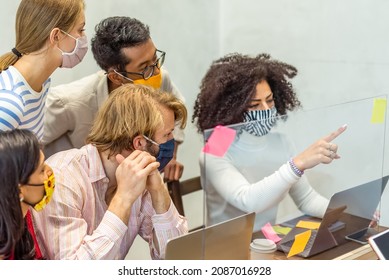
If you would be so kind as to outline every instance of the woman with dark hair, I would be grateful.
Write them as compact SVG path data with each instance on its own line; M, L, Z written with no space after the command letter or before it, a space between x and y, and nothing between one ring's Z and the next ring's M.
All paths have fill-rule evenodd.
M43 259L42 255L35 237L35 232L33 226L32 216L30 212L32 207L37 211L42 210L49 201L52 195L54 188L54 176L52 170L44 161L44 156L36 137L31 131L17 129L12 131L0 132L0 259Z
M250 212L256 212L255 231L268 222L275 222L278 205L288 192L300 210L313 216L322 217L329 201L318 194L303 175L304 171L321 163L327 164L338 158L337 145L330 142L345 130L346 126L321 139L296 156L285 136L278 133L269 133L278 117L285 119L287 112L299 108L300 104L290 80L297 75L297 69L291 65L272 59L268 54L261 54L255 57L238 54L231 54L214 61L203 79L198 96L195 103L192 121L196 123L199 133L220 125L240 124L234 140L224 156L217 156L202 152L200 159L202 184L207 196L207 224L214 224Z

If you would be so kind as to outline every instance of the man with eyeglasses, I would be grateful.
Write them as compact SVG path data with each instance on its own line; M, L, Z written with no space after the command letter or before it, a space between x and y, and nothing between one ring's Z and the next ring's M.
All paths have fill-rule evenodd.
M149 27L135 18L125 17L110 17L101 21L95 28L95 34L91 42L94 58L102 70L98 72L68 84L53 87L49 93L46 102L46 110L43 142L46 157L63 150L82 147L93 123L94 118L98 110L111 92L125 83L144 84L171 93L179 99L184 102L183 97L171 80L168 72L163 66L166 53L156 48L150 36ZM174 157L163 170L165 181L178 180L183 175L183 165L176 160L177 148L179 143L184 141L184 133L178 122L174 131L175 147Z

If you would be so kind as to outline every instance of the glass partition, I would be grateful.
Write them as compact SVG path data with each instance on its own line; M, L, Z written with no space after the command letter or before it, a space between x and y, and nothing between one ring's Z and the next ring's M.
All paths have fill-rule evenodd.
M363 209L364 199L374 200L374 210L378 205L382 191L382 183L384 159L386 96L375 97L311 110L300 110L284 116L224 126L220 126L204 131L204 146L200 160L201 183L205 193L206 215L204 223L207 227L223 223L249 212L256 212L253 231L258 232L268 223L274 226L304 214L322 218L327 209L340 207L334 204L348 202L347 210L341 212L371 220L374 213L371 204ZM329 207L329 201L334 194L375 180L381 180L379 190L373 186L368 197L349 198L346 202L344 197ZM334 133L347 124L346 130L335 137L330 133ZM300 179L298 166L312 167L305 170ZM205 241L208 237L204 235L204 254L210 245ZM340 158L334 159L336 153ZM291 161L298 158L298 162Z

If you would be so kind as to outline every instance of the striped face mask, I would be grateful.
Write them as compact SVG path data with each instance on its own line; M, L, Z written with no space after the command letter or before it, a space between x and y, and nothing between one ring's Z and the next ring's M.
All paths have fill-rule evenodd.
M244 122L248 123L245 124L243 129L249 133L253 135L258 137L263 136L269 133L275 122L275 118L277 113L275 106L270 109L262 110L258 110L246 111L244 114Z

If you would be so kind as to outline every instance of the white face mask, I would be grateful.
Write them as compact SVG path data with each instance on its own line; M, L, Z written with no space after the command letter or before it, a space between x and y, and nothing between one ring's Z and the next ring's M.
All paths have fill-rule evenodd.
M61 30L63 33L76 40L76 45L73 51L68 53L58 48L61 51L62 55L62 65L59 67L66 68L72 68L81 62L88 50L88 43L86 35L84 35L78 38L76 38L69 34Z
M244 130L253 135L258 137L263 136L269 133L275 122L276 118L277 111L275 107L270 108L272 109L262 110L258 110L246 111L244 114L244 120L247 124L244 125Z

